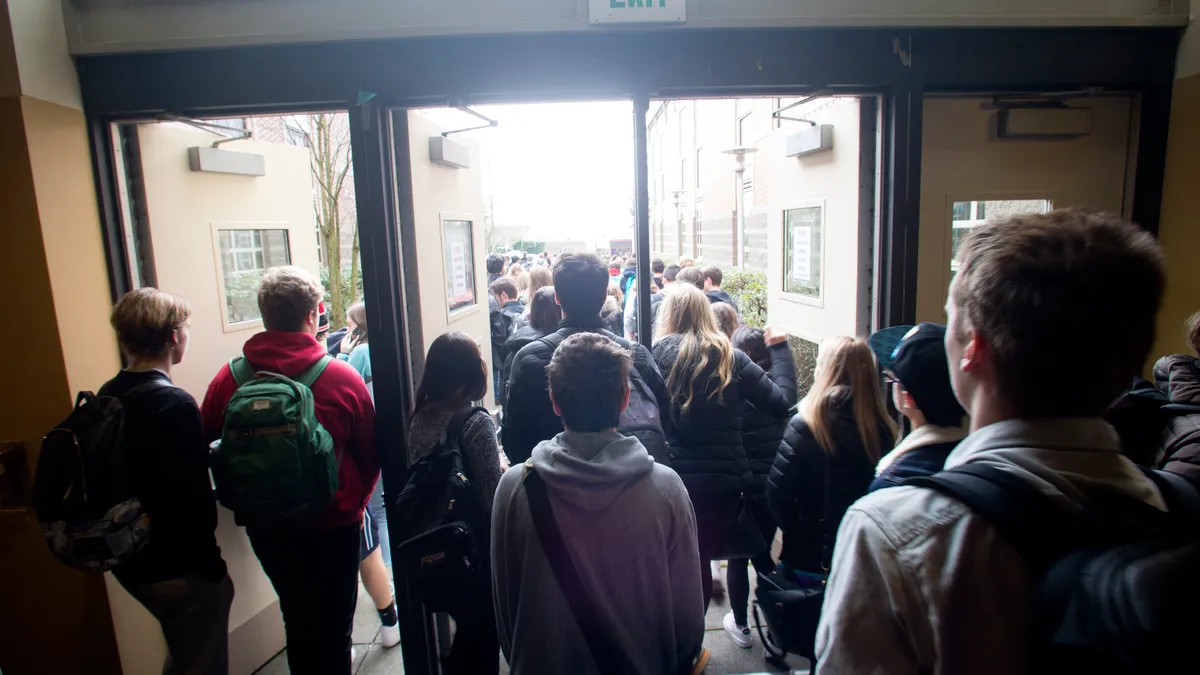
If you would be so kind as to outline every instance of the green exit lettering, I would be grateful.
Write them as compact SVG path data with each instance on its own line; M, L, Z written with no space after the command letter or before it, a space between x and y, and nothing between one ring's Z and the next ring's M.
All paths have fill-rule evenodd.
M654 0L610 0L610 8L643 7L654 7ZM666 7L666 0L658 0L658 7Z

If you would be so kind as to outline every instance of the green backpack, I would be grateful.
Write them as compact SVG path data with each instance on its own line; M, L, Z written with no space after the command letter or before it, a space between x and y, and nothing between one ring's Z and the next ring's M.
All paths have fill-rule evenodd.
M243 356L230 361L230 370L238 387L225 408L222 438L213 452L212 469L218 502L233 511L239 524L272 522L323 509L338 489L338 465L331 434L316 419L313 394L310 388L333 359L325 356L293 379L271 372L256 372Z

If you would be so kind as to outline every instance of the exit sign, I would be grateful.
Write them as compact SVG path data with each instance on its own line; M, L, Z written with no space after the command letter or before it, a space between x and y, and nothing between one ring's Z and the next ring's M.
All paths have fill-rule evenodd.
M589 15L591 24L620 23L681 23L686 21L686 0L589 0Z

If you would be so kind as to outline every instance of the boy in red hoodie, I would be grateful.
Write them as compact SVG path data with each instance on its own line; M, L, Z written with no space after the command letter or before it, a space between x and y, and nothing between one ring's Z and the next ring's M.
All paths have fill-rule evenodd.
M270 526L247 527L252 547L279 596L287 640L289 666L293 674L349 675L351 667L351 632L358 592L359 536L365 506L380 472L373 439L374 408L362 377L344 361L332 361L312 386L316 417L332 436L338 463L338 489L323 513ZM322 291L319 282L305 269L289 266L270 269L264 274L258 292L258 304L266 330L247 341L242 353L254 369L295 377L327 353L316 340ZM200 412L208 440L220 438L226 407L237 386L227 363L210 384Z

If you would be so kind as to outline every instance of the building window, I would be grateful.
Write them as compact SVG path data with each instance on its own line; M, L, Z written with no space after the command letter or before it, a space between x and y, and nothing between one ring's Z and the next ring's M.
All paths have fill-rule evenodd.
M823 206L811 206L784 211L785 260L783 286L785 292L819 300L822 292L823 223Z
M291 264L287 229L220 229L217 234L222 271L223 290L228 324L237 324L261 320L257 299L258 286L263 273L269 268Z
M446 292L448 312L452 314L476 304L473 251L473 227L471 221L461 220L444 220L443 225L443 236Z

